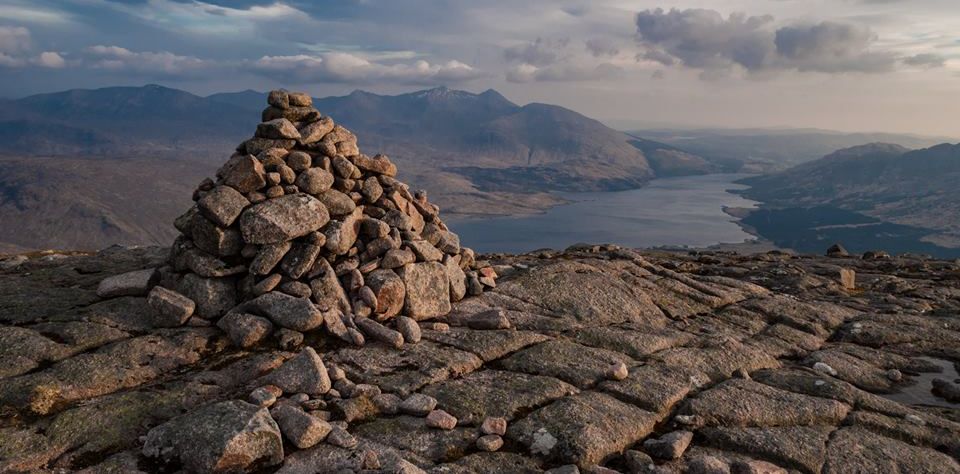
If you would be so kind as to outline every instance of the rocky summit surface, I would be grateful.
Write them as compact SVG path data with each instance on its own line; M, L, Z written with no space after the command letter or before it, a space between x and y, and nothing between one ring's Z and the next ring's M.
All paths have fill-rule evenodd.
M96 254L13 257L0 262L0 472L262 472L599 473L960 472L960 410L956 368L960 358L960 267L956 262L884 255L813 257L774 253L746 256L717 252L640 252L609 246L579 246L562 251L480 257L499 276L494 289L453 303L451 313L433 320L396 325L404 340L398 349L387 336L358 347L323 332L285 329L242 349L227 333L196 314L184 318L177 294L147 290L157 283L148 270L165 264L170 250L163 248L110 248ZM256 318L241 326L256 336Z

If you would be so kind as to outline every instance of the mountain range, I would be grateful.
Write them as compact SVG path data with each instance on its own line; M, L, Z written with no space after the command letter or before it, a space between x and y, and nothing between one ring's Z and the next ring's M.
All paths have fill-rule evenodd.
M847 133L816 129L641 129L630 133L680 148L705 160L727 171L747 173L769 173L782 171L798 164L818 159L834 151L870 143L895 143L911 149L925 148L947 142L956 141L956 138L886 133Z
M17 250L42 247L97 248L110 243L163 243L175 236L170 225L176 210L189 203L190 190L228 158L235 145L251 135L266 103L266 94L254 91L215 94L205 97L155 84L142 87L116 87L42 94L0 103L0 136L4 141L0 162L8 171L0 180L0 219L23 224L0 229L0 249ZM637 138L609 128L599 122L562 107L544 104L517 105L492 90L477 94L442 87L389 97L358 90L346 96L314 99L316 107L356 133L365 153L387 153L399 166L403 180L438 195L451 215L524 214L538 211L564 201L546 192L623 189L638 187L655 177L674 147L647 141L639 148ZM670 164L668 174L685 173Z
M621 132L569 109L547 104L516 105L495 90L473 93L443 87L391 96L359 91L340 97L315 98L314 106L356 133L362 150L369 154L385 152L398 164L402 180L430 192L448 216L520 215L538 212L565 201L552 191L604 191L637 188L653 178L698 174L779 170L813 158L812 153L840 144L860 143L876 135L853 135L819 131L665 131ZM188 205L192 188L228 158L236 144L250 136L266 103L266 94L251 90L202 96L158 85L58 92L0 101L0 164L6 171L0 178L0 220L19 224L0 227L0 252L40 248L96 249L112 243L166 243L175 236L171 223L177 211ZM939 147L916 152L893 146L874 146L845 152L768 177L754 178L748 196L777 205L816 205L824 202L910 225L922 220L951 235L949 199L943 197L954 175L935 167L929 188L919 175L900 181L897 174L910 171L897 160L937 154ZM933 138L880 135L908 147L926 147ZM878 181L872 184L856 181L875 174Z
M840 150L814 161L802 164L778 173L747 178L739 181L752 187L740 192L746 197L763 202L766 208L824 209L828 208L850 211L894 224L929 230L925 241L949 247L960 247L960 194L956 191L960 178L960 144L942 144L920 150L910 150L900 145L875 143Z

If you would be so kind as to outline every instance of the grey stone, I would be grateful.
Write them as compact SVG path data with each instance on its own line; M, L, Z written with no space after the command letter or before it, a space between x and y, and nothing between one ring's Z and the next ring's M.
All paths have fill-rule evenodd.
M428 395L416 393L411 395L401 402L399 408L402 413L404 413L416 416L426 416L437 407L437 400Z
M650 455L660 459L671 460L680 458L693 440L693 433L688 431L676 431L664 435L658 439L648 439L643 443L643 447Z
M308 195L298 194L268 200L248 208L240 215L240 225L245 243L260 244L268 244L281 242L304 236L324 226L330 220L327 210L320 201Z
M694 458L688 462L686 473L691 474L730 474L730 466L726 461L716 456L710 455L701 455Z
M413 344L418 343L422 337L419 325L414 319L400 315L396 320L397 329L402 335L405 342Z
M386 252L380 263L381 268L388 269L395 269L416 262L416 256L411 249L391 249Z
M322 249L322 247L308 243L299 242L294 244L290 250L286 253L280 265L283 272L293 279L298 279L309 271L313 266Z
M439 250L428 242L424 240L420 240L416 241L407 241L403 243L412 250L417 256L419 261L430 262L438 262L442 260L444 256L443 252Z
M281 89L277 90L273 90L269 92L267 101L269 105L283 109L287 109L290 105L288 91Z
M328 133L333 130L335 123L330 117L324 117L319 120L306 124L299 129L301 143L307 145L318 142Z
M310 273L311 279L310 284L312 291L312 299L322 308L334 310L339 309L344 311L349 310L349 301L345 291L341 285L334 270L326 259L322 258L318 258L315 263L314 268Z
M326 208L331 216L340 216L348 214L352 212L356 209L356 203L347 195L339 191L332 189L320 193L315 196Z
M220 256L231 256L239 254L245 246L240 232L234 228L223 228L218 226L203 216L199 214L194 217L191 228L191 234L196 247L205 252L211 255Z
M289 295L296 297L307 299L312 296L312 290L308 284L298 281L289 281L282 283L279 287L280 291Z
M287 118L278 118L258 124L256 134L258 137L272 139L286 139L299 140L301 137L295 126Z
M229 227L236 219L250 202L243 194L231 187L222 185L216 187L197 202L198 209L205 217L213 222L220 227Z
M104 298L109 298L121 296L137 296L146 295L149 290L159 281L160 276L155 267L125 273L108 277L102 280L97 289L97 296Z
M365 335L369 336L370 338L378 340L394 347L399 348L403 346L404 340L403 336L399 332L392 330L369 318L357 318L355 322Z
M326 368L322 360L313 348L306 346L299 353L272 372L264 377L263 382L278 386L285 393L305 393L311 395L322 395L331 389L331 383Z
M183 325L192 315L197 305L190 299L174 291L158 286L152 289L148 295L147 301L150 306L155 312L155 325L159 327L175 327Z
M301 191L311 194L320 194L330 189L334 181L333 175L327 171L321 168L311 168L299 174L296 179L295 183Z
M472 329L485 330L510 329L511 325L509 320L502 309L492 309L471 315L466 320L467 326Z
M267 410L245 402L235 400L210 405L178 417L150 430L147 434L142 451L145 456L171 461L176 460L184 469L194 472L248 472L260 467L278 465L283 459L282 441L279 429Z
M265 318L244 313L234 312L230 312L217 321L217 326L225 332L231 340L235 346L246 349L255 346L267 338L273 332L273 326L270 321Z
M186 274L177 285L177 291L196 303L195 314L203 318L210 319L220 317L237 304L237 297L235 281L233 278L206 278L191 274Z
M326 239L325 248L331 253L335 255L341 255L346 253L355 244L359 234L360 222L363 216L362 212L362 208L355 208L352 212L344 217L340 220L331 221L324 231Z
M409 264L401 268L399 273L404 283L406 291L404 307L406 315L418 321L444 315L450 312L451 306L449 291L449 282L446 271L443 265L437 262Z
M367 275L365 283L373 292L377 302L374 312L377 313L379 318L384 319L396 316L403 308L406 292L404 283L400 276L391 270L376 270Z
M467 290L467 278L457 261L457 260L448 255L444 259L443 263L450 283L449 287L450 291L450 298L452 302L457 302L461 300L465 297Z
M324 321L323 313L307 298L300 298L274 291L260 296L244 304L244 308L249 309L268 318L279 326L298 331L309 331L320 327Z
M297 173L302 173L310 169L312 165L312 158L308 153L301 151L290 151L285 158L285 163L289 168ZM302 190L304 186L301 186L297 183Z
M311 415L298 408L288 405L282 405L270 411L277 423L283 436L300 449L306 449L312 447L325 439L332 429L331 425L325 421Z
M268 275L283 258L290 249L293 244L288 241L278 243L268 244L261 246L255 257L251 262L249 266L249 271L254 274L261 275Z
M343 448L350 449L355 448L359 443L357 439L345 429L338 426L334 426L328 435L326 441L330 444Z
M266 184L265 173L262 163L253 156L249 155L234 155L216 174L222 178L224 184L233 188L242 193L248 193L259 190Z

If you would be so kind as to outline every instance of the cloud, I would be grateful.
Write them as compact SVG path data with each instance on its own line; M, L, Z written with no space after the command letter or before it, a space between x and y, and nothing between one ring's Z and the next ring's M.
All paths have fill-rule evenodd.
M302 83L316 82L359 83L365 84L386 82L423 85L449 84L469 81L484 76L482 72L464 63L453 60L442 63L431 63L423 59L408 63L383 63L372 61L358 55L340 52L333 52L317 55L265 56L248 64L247 69L265 76L277 77Z
M31 33L26 27L20 27L0 26L0 67L17 68L32 65L49 68L61 68L65 66L65 60L56 52L43 52L38 56L31 59L30 54L32 47Z
M853 25L831 22L823 22L818 24L789 26L778 29L775 33L775 43L777 52L786 63L786 67L791 67L802 71L833 72L884 72L892 69L895 62L895 54L888 52L871 51L870 47L877 39L876 35L867 28Z
M601 40L581 42L574 42L567 38L557 39L548 39L538 38L533 41L511 47L504 50L504 58L510 65L505 74L506 81L520 83L543 81L555 82L606 79L617 77L623 73L623 68L613 63L609 58L620 53L612 41Z
M23 27L0 26L0 53L12 54L21 53L30 49L31 43L31 38L29 30Z
M173 76L184 76L197 75L215 66L213 62L190 56L184 56L165 51L153 52L135 52L125 48L117 46L96 45L85 49L84 65L96 69L102 69L127 72L142 75Z
M505 59L509 62L517 62L534 66L544 66L553 64L560 60L563 50L568 47L570 40L567 38L555 40L546 40L539 38L531 42L507 48L504 52Z
M737 13L725 17L717 11L704 9L668 10L657 9L640 12L636 17L636 39L647 50L637 58L651 60L667 66L676 63L702 70L705 76L725 75L737 69L758 75L773 71L792 70L829 73L861 72L874 73L890 71L896 63L896 55L890 52L874 50L878 37L868 28L857 25L825 21L813 24L796 24L775 28L773 16L749 16Z
M549 82L577 81L615 78L622 75L624 71L621 67L608 63L602 63L595 66L564 63L543 67L538 67L524 62L511 68L506 72L506 79L511 82L520 83L544 81Z
M614 41L608 38L594 38L586 41L585 45L587 49L594 57L611 56L616 56L620 51L618 47Z
M933 68L944 67L946 64L946 58L937 54L925 53L906 57L901 61L907 66L927 68Z
M66 66L66 62L60 54L56 52L43 52L32 61L35 65L42 67L54 69L59 69Z

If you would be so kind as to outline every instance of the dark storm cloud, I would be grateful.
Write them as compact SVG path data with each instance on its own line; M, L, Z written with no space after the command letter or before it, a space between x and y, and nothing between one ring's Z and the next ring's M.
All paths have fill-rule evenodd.
M874 73L892 70L897 60L892 53L873 50L877 36L864 26L826 21L813 24L799 24L775 28L773 16L749 16L742 14L733 14L727 17L716 11L703 9L669 10L656 9L641 12L636 16L637 41L648 50L639 56L668 66L672 60L714 74L730 69L741 68L751 73L760 73L781 70L793 70L832 73L857 72Z

